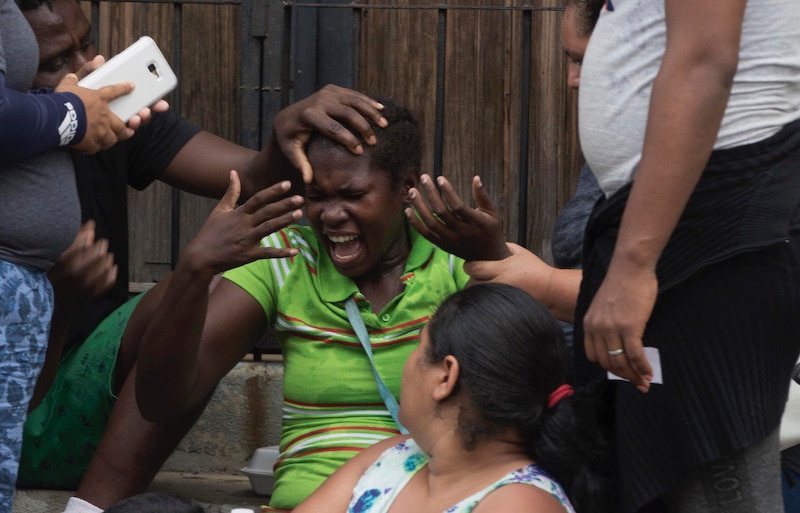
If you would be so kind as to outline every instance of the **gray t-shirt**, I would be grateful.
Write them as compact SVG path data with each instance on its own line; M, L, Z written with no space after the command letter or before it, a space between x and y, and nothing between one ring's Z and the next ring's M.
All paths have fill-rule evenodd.
M603 10L591 38L582 64L579 97L579 117L581 148L605 195L609 196L632 180L640 161L653 83L661 65L666 43L665 0L625 0L613 3L613 10ZM797 0L748 0L743 22L738 66L728 102L714 148L723 149L760 141L778 132L782 127L800 116L800 5Z
M73 242L80 224L80 211L72 162L67 148L60 148L13 163L4 163L0 160L0 240L0 259L42 270L48 270L63 251ZM35 37L29 25L13 0L0 0L0 70L4 73L6 86L25 93L30 89L38 66L38 48Z

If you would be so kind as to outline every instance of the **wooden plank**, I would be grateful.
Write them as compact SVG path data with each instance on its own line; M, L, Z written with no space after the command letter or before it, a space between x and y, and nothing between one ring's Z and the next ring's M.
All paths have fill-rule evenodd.
M564 67L562 59L563 51L560 46L559 31L561 14L557 12L546 12L533 16L532 27L533 51L531 57L531 113L530 126L531 140L529 188L532 200L528 206L528 231L529 248L548 261L552 261L551 248L552 229L558 209L559 162L563 157L560 151L560 137L563 133L563 125L567 91L563 74Z
M508 36L511 19L509 12L484 10L456 11L448 11L445 94L445 127L443 172L448 175L463 198L471 200L471 181L475 174L480 174L485 186L495 201L507 231L513 225L508 218L508 200L514 197L508 193L510 183L506 180L507 160L505 133L507 85L505 71L510 58ZM458 5L503 6L502 0L460 0Z
M238 141L238 128L239 34L239 6L223 5L187 5L183 6L181 38L182 83L181 94L181 112L190 121L208 131L231 141ZM180 207L180 248L184 247L202 226L217 201L181 192Z
M444 90L444 148L441 172L453 182L461 195L469 198L472 174L481 174L485 185L496 202L509 240L517 240L517 217L526 215L528 247L550 261L550 237L557 212L572 194L580 161L575 125L575 95L565 89L566 67L560 46L559 29L561 13L558 2L539 0L533 7L550 9L530 13L532 48L530 63L522 63L523 15L520 11L464 10L447 10ZM361 86L368 91L388 93L407 103L418 116L427 147L423 162L424 170L432 173L434 130L437 31L434 11L368 10L362 16ZM528 194L526 211L520 214L517 195L520 163L521 108L524 94L530 105L528 156ZM458 4L485 7L526 4L518 1L513 4L492 0L459 0ZM530 73L530 90L521 90L522 74L527 68Z
M128 197L129 207L130 259L130 280L136 282L147 282L158 281L170 268L170 188L158 182L141 193L129 188ZM143 35L149 35L155 39L170 63L174 67L171 55L173 7L169 4L123 3L101 2L98 49L102 55L113 56Z
M360 78L360 88L368 92L396 98L404 104L415 114L421 128L424 151L422 162L422 170L433 175L433 155L436 73L437 11L403 9L391 10L365 9L361 17ZM432 0L398 0L391 5L428 5L436 3ZM381 5L386 0L376 0L367 3Z
M181 91L181 105L171 105L198 126L231 140L237 140L238 28L237 30L238 6L212 5L184 5L182 11L181 69L177 69ZM130 270L131 282L143 282L158 281L170 270L172 190L159 182L141 192L129 190ZM104 3L100 5L99 49L103 53L111 56L146 33L155 39L173 66L173 24L175 7L170 4L132 3ZM215 201L182 193L180 204L180 246L185 245L202 225ZM198 38L199 32L209 37Z

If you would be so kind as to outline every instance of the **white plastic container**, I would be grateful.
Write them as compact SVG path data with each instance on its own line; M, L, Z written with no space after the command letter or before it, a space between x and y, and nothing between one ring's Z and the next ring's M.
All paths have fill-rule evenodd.
M255 450L246 467L239 469L243 474L247 475L249 479L254 492L259 495L271 495L274 484L274 475L273 468L279 456L279 446L274 446L262 447Z

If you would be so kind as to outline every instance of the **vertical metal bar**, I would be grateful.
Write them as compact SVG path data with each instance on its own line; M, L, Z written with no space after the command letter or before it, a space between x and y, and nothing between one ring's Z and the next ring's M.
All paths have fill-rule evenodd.
M286 25L284 19L285 13L283 0L268 0L264 3L267 7L266 26L266 38L262 40L263 52L263 63L261 73L261 138L260 142L262 146L267 142L274 119L283 106L283 99L285 95L283 88L286 63L285 59L287 50L284 45L287 39L283 33Z
M170 232L171 240L170 263L171 269L174 269L177 263L180 252L181 230L181 191L177 188L172 186L171 193L171 227ZM182 75L181 57L182 49L181 40L182 18L182 4L176 2L173 6L173 50L172 54L173 68L178 71L179 76ZM176 88L172 97L173 104L180 110L181 108L181 97L180 88Z
M91 40L99 53L99 36L100 4L99 0L92 0L91 5L91 36Z
M360 55L361 33L361 20L363 11L360 6L354 4L352 12L352 43L352 58L351 81L352 87L360 89Z
M283 66L281 80L282 87L281 102L281 108L285 107L291 103L291 93L293 84L292 79L292 53L291 49L292 35L291 31L292 27L293 11L290 3L284 5L283 10L284 14L283 33Z
M349 51L353 46L352 16L345 9L339 8L324 9L319 10L318 22L317 76L316 90L327 84L334 84L344 87L353 88L352 82L353 54ZM324 4L348 4L350 0L321 0Z
M241 40L240 48L239 121L239 144L252 149L260 149L261 117L261 73L263 58L263 40L266 36L266 2L262 0L242 0L240 11Z
M531 84L531 51L532 39L531 35L532 25L532 11L523 11L522 34L523 41L521 85L520 92L521 96L520 101L521 108L519 145L520 149L520 168L518 180L518 232L517 243L526 248L528 236L528 198L529 164L529 132Z
M438 9L437 37L436 87L435 96L435 105L434 150L433 164L435 177L442 175L443 155L444 105L444 89L446 69L446 42L447 20L447 11L444 9Z
M289 102L294 102L304 98L314 93L316 89L318 69L316 69L318 40L317 27L318 8L305 7L299 2L290 2L292 14L291 26L291 49L292 65L290 77L292 88Z

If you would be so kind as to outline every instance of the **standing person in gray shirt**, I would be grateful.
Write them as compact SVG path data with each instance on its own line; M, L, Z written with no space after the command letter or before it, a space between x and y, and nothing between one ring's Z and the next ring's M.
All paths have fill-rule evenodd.
M132 91L132 84L118 84L95 91L77 86L77 77L72 75L62 80L55 92L29 93L38 63L38 51L33 32L12 0L0 0L0 378L0 513L10 512L18 466L22 427L33 388L44 358L53 303L53 292L45 274L59 255L74 239L80 220L73 167L65 146L72 146L81 151L94 152L131 136L142 119L137 115L128 127L108 109L108 101Z

